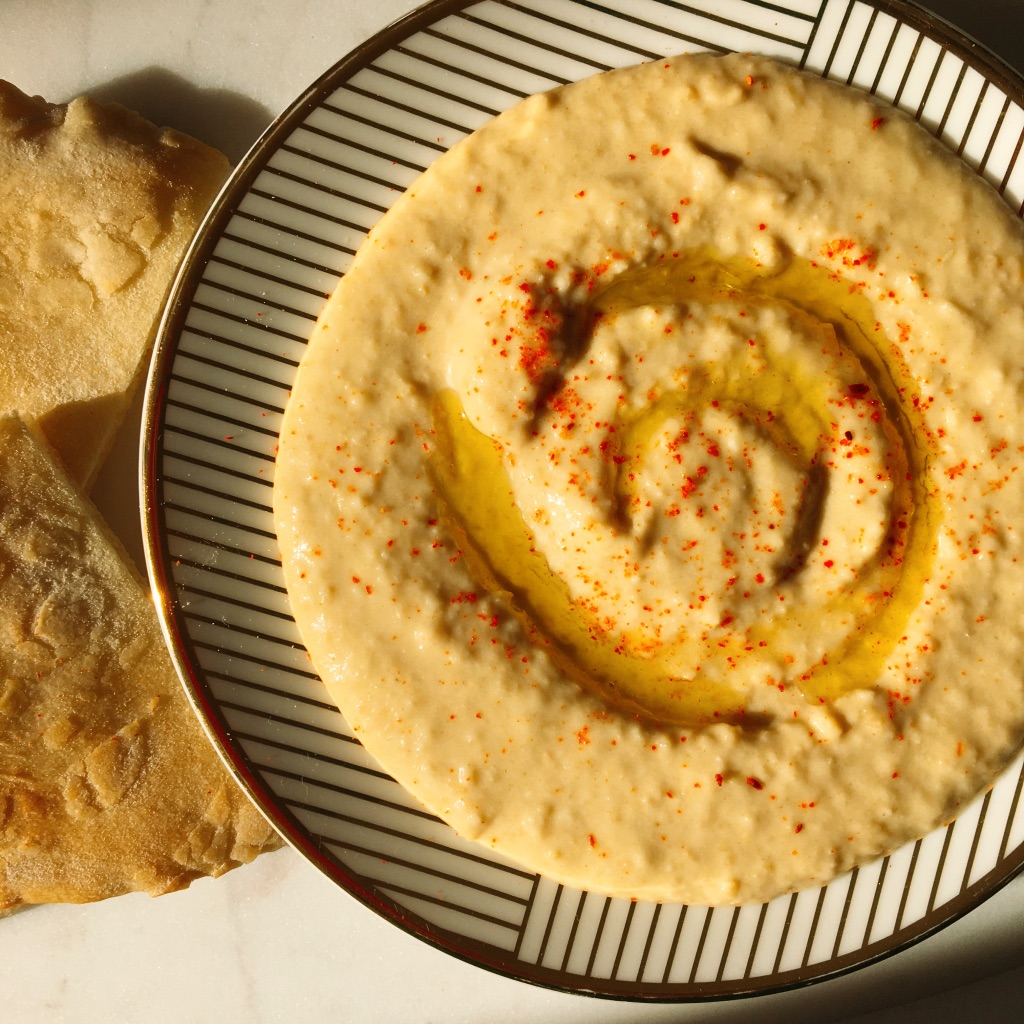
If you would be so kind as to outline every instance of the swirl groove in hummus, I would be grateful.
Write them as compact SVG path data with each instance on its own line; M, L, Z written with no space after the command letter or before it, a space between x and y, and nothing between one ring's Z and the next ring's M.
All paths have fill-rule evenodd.
M1020 402L1024 233L996 195L912 122L861 94L758 58L688 56L602 76L522 102L442 157L377 225L321 317L285 415L275 486L275 512L293 610L316 667L353 728L388 771L459 831L559 880L619 895L710 903L752 901L825 880L945 821L1011 757L1024 735L1024 687L1016 609L1022 586L1014 511L1022 508Z

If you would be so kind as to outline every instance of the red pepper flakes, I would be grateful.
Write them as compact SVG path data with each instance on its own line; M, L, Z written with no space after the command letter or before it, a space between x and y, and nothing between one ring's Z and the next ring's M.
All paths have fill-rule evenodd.
M716 783L720 788L723 784L724 780L724 776L720 773L716 773L715 778Z
M749 775L746 779L747 785L756 790L763 790L763 783L755 777Z
M591 848L596 848L596 836L591 832L588 836L588 842Z
M864 266L873 270L877 262L877 251L871 246L865 248L861 254L856 256L852 255L853 251L856 247L855 240L848 238L839 238L824 244L820 250L823 255L830 259L839 258L843 266L849 268Z
M877 116L872 119L871 125L871 129L874 131L878 130L880 127L886 123L886 117Z
M542 330L537 332L534 344L526 344L519 346L519 368L524 371L529 378L534 381L538 380L550 366L552 362L552 354L549 344L549 335L547 331Z
M684 482L681 486L680 491L683 498L689 498L694 493L697 488L697 483L691 476L685 476Z

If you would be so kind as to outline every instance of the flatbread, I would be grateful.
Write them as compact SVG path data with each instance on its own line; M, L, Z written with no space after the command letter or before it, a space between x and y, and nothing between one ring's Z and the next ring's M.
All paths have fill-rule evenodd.
M232 778L209 743L187 701L165 647L154 608L142 584L102 522L46 446L17 417L0 417L0 909L24 903L87 902L136 890L156 895L187 886L195 877L220 874L281 843Z
M191 237L229 171L224 155L176 131L158 128L126 108L81 97L61 106L30 97L0 80L0 414L15 411L38 423L77 481L89 484L101 463L139 379L174 272Z

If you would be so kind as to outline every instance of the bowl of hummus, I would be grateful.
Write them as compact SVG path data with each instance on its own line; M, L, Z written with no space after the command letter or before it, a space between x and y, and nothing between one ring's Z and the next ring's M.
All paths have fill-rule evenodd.
M230 756L242 731L251 788L294 841L362 897L418 933L449 931L442 944L521 977L595 991L681 996L711 968L724 994L842 970L934 926L940 906L966 905L1012 861L1011 807L994 854L981 839L986 814L1015 785L1024 733L1024 688L1016 610L1024 583L1020 506L1024 227L1006 200L1016 161L1000 139L1011 96L973 167L963 152L1003 81L990 71L958 148L949 146L963 86L952 86L938 130L926 129L929 97L909 103L924 29L911 18L883 23L889 43L872 59L873 19L848 81L834 80L849 45L825 4L818 21L789 19L805 31L802 60L782 46L713 46L570 76L457 122L449 110L394 104L390 122L346 150L343 171L367 192L357 218L324 152L332 118L382 102L364 81L376 73L402 79L386 39L335 74L247 167L210 234L221 247L290 209L289 260L305 262L326 302L262 303L269 314L213 308L206 297L183 303L173 364L187 368L239 345L210 320L235 318L279 369L246 368L259 394L220 400L257 407L275 386L272 502L226 497L281 553L264 580L278 595L225 618L192 608L178 634L185 668ZM224 666L240 654L220 634L242 627L268 670L266 617L288 618L295 666L284 683ZM245 552L229 510L181 501L182 478L161 470L185 515L217 524L209 543L236 576ZM438 36L463 49L474 5L455 15L439 9L401 28L404 52ZM320 707L342 739L332 745L274 705L275 696ZM337 208L316 234L292 184L304 175ZM386 852L403 880L379 883L366 830L395 833ZM333 794L322 807L301 799L288 779L314 776ZM255 714L283 718L287 740L248 731ZM193 549L178 586L196 594L205 559ZM437 878L476 892L461 918ZM403 185L390 196L372 162L387 155ZM633 983L619 983L630 943L643 950ZM344 270L322 286L330 247L346 253ZM725 942L714 968L701 967L709 933ZM217 493L206 468L189 470L198 490ZM434 843L471 869L435 865ZM282 771L282 750L318 768ZM886 885L902 895L894 915L879 902ZM430 115L455 141L410 124ZM910 892L931 887L919 914ZM606 927L618 953L601 951Z

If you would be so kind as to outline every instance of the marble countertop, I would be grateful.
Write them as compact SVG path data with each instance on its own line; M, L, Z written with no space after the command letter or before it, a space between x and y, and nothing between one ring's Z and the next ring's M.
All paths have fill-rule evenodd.
M342 892L294 852L286 848L226 876L159 899L133 895L95 905L36 907L0 922L0 1017L15 1024L41 1022L273 1022L289 1020L408 1021L448 1024L485 1020L494 1024L525 1020L555 1022L783 1021L946 1022L983 1009L987 1019L1010 1019L1024 975L1024 879L1015 880L968 916L900 954L849 975L798 991L710 1005L646 1006L582 998L526 986L463 963L403 933ZM353 46L416 5L403 0L94 0L4 0L0 7L0 77L57 102L85 92L133 107L154 121L182 129L240 159L273 117ZM931 0L925 5L958 24L1013 64L1024 68L1024 0ZM114 491L103 506L132 551L140 551L134 492ZM115 457L132 466L137 435L129 423Z

